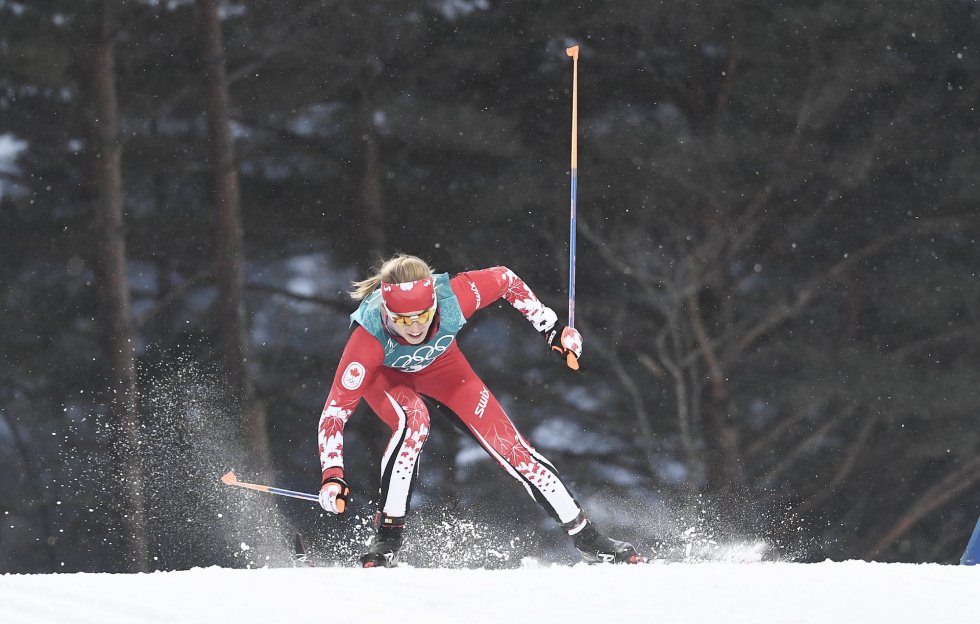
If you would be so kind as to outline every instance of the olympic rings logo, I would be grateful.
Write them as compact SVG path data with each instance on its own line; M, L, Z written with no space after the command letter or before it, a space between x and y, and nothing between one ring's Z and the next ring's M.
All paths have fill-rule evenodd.
M450 347L455 337L447 334L439 338L431 345L423 345L410 354L401 355L394 360L391 367L411 372L421 370L430 364Z

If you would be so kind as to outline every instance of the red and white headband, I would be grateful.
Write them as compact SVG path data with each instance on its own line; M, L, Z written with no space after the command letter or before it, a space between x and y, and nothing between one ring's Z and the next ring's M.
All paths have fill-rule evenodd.
M399 283L388 283L382 282L381 287L382 298L385 306L392 314L404 314L426 310L433 307L436 302L434 278L429 278Z

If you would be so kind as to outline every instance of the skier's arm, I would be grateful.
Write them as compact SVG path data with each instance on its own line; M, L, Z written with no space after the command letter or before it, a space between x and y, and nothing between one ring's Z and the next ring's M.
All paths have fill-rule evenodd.
M557 320L557 316L553 310L542 303L520 277L504 266L499 266L481 270L460 273L451 280L454 292L460 302L464 315L467 319L476 311L504 298L516 309L540 332L551 329Z
M369 332L359 326L351 334L336 371L332 386L319 420L318 429L318 445L322 476L321 485L338 481L346 487L343 483L344 472L343 455L343 428L356 407L364 391L370 384L383 361L383 351L381 345Z
M484 308L503 297L516 309L540 332L544 335L550 347L563 357L571 350L579 358L582 348L582 337L577 331L558 322L556 313L550 308L542 303L520 277L504 266L499 266L481 270L460 273L451 280L451 284L463 311L464 316L468 318L478 310Z

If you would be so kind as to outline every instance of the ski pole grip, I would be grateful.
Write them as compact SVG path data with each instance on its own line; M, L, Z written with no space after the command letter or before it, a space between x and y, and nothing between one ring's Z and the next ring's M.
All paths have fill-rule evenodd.
M566 363L568 367L574 370L579 370L579 365L578 360L574 353L570 352L566 354Z
M335 502L338 514L344 513L346 506L347 499L350 493L350 489L344 483L341 490L338 494Z

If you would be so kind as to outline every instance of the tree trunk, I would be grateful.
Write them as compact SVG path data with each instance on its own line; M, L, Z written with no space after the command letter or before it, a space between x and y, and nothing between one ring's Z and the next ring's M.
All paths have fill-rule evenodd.
M245 306L245 267L240 196L230 121L229 91L225 65L221 24L214 0L197 0L203 21L208 97L207 101L211 152L214 180L214 199L218 213L216 275L218 290L217 314L219 356L229 380L229 387L235 407L243 411L243 419L237 423L246 440L248 456L255 458L255 464L251 468L264 478L270 478L271 462L264 408L256 398L248 364L250 358Z
M359 114L361 135L363 146L363 173L360 190L361 204L363 212L362 230L367 256L365 266L369 266L381 259L390 256L393 250L388 250L385 229L385 220L377 139L374 128L373 113L366 98L362 103L362 110Z
M95 114L94 127L96 140L97 232L100 241L99 288L101 330L108 362L108 394L113 397L110 406L117 432L122 485L123 528L128 548L127 558L133 571L149 571L150 562L142 475L139 456L140 432L132 319L126 263L126 251L123 221L121 158L122 149L119 134L118 104L116 92L113 32L111 28L113 0L103 0L98 38L95 45L93 70Z
M38 466L38 460L36 448L31 445L29 439L18 426L18 420L9 418L4 411L0 409L0 420L11 433L11 438L13 446L24 469L23 474L31 489L30 495L26 503L25 509L36 508L39 522L46 540L39 542L39 547L44 549L45 572L54 573L58 571L57 558L55 546L61 536L56 532L51 520L52 514L47 494L49 490L43 479L43 471Z

